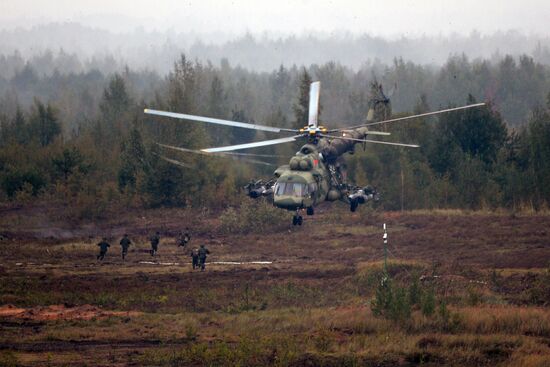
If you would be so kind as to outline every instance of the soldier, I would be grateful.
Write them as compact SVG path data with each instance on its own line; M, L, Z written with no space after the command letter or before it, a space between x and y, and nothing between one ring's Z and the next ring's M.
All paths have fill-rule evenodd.
M125 256L127 255L129 246L130 246L131 242L129 239L127 234L124 234L123 238L120 240L120 244L122 249L122 259L125 260Z
M151 248L150 252L151 256L154 256L158 250L158 246L160 241L160 234L158 231L150 238Z
M192 259L192 265L194 271L199 265L199 251L196 247L195 249L193 249L190 255Z
M97 260L103 260L107 252L110 245L107 241L107 238L104 237L101 242L100 242L96 245L100 247L100 252L98 256L97 255Z
M199 261L201 269L201 271L204 271L205 269L205 264L207 256L207 254L210 254L209 250L206 248L204 244L202 244L200 245L199 254Z
M178 242L178 247L185 247L186 245L190 240L190 236L187 230L185 233L181 232L178 239L177 244Z

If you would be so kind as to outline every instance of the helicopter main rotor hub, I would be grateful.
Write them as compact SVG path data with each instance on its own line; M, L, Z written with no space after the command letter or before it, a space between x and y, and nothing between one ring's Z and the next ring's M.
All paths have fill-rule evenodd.
M303 134L307 134L311 137L315 136L316 137L321 134L326 134L328 131L328 129L322 126L309 125L304 127L299 130L299 133Z

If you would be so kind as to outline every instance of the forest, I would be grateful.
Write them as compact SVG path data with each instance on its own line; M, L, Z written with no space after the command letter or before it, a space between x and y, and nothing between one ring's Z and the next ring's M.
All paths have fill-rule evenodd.
M165 151L157 142L194 149L223 144L237 144L271 136L239 129L205 126L199 123L153 117L143 114L144 107L285 127L301 127L300 117L307 105L307 86L310 80L321 80L321 123L332 128L365 122L371 86L379 81L387 92L393 88L390 116L404 116L482 101L487 103L486 107L382 126L392 134L391 141L420 144L419 150L376 145L358 146L355 154L346 156L350 181L358 185L374 185L383 196L379 206L388 210L402 210L442 208L532 210L547 210L550 197L550 67L526 55L519 56L505 55L498 59L469 59L465 54L451 55L441 67L428 66L397 58L388 64L367 61L355 69L333 62L300 66L280 66L270 72L249 70L224 59L218 65L181 55L173 63L172 69L165 75L147 69L109 68L109 58L85 70L75 71L74 64L82 63L77 55L60 52L47 51L39 57L25 58L16 52L0 56L2 75L0 79L0 202L9 205L41 203L66 207L70 216L76 218L100 218L108 211L167 206L222 209L247 200L240 189L252 178L268 178L278 164L286 164L299 145L260 148L257 152L275 154L271 167L217 157L204 157ZM174 165L161 158L168 157L190 164L191 168Z

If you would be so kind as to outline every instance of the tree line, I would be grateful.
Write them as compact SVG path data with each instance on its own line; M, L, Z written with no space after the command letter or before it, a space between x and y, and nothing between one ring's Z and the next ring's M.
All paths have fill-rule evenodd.
M127 69L120 73L105 75L98 71L72 74L37 75L29 64L4 85L4 96L0 102L0 201L5 202L24 202L40 200L68 205L84 217L100 216L110 207L184 206L218 208L238 203L242 198L238 189L254 177L269 177L277 164L285 164L298 147L290 145L260 148L258 152L273 154L272 167L220 158L176 153L159 146L157 142L194 149L217 145L241 143L272 136L265 133L152 117L142 114L145 107L286 127L301 127L307 100L307 86L310 80L321 80L321 121L335 127L364 122L368 109L372 82L380 82L388 89L397 81L397 90L391 98L393 116L400 116L485 100L489 89L491 97L487 107L384 126L392 135L392 140L420 144L420 150L371 145L347 158L351 181L359 185L373 184L382 192L382 207L390 209L443 208L479 208L542 209L547 207L550 196L550 170L547 162L550 155L550 99L547 68L524 55L518 59L507 57L497 64L482 60L469 61L464 55L449 58L445 66L438 71L398 59L389 67L371 65L355 72L336 63L287 68L282 66L269 73L259 73L232 66L227 61L218 66L189 59L182 55L163 79L154 73ZM177 166L163 158L179 160L187 167ZM504 117L505 113L518 118L515 122Z
M439 67L445 63L449 55L463 52L473 59L490 59L494 64L506 55L518 56L526 53L542 64L550 65L550 37L523 33L519 31L505 30L492 33L481 33L475 30L467 35L454 34L434 36L403 36L391 38L364 33L332 32L324 34L320 32L299 34L247 33L239 36L225 32L201 33L170 31L159 32L140 29L122 33L115 33L73 22L40 24L31 28L28 23L23 28L9 29L0 29L0 54L6 55L6 60L0 55L0 77L11 77L14 70L12 61L19 58L32 64L39 75L53 73L57 63L56 58L63 58L63 71L78 73L98 68L101 72L113 71L127 64L133 69L149 69L164 75L171 70L173 61L184 53L203 62L209 60L217 64L225 57L241 67L260 72L269 72L282 64L286 66L320 64L335 60L357 71L367 61L390 65L395 56L399 56L414 63Z

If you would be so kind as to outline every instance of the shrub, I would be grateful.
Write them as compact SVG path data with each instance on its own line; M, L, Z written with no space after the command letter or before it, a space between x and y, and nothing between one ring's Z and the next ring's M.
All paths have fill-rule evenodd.
M32 195L37 195L40 190L46 186L46 179L43 174L37 169L32 169L24 170L16 169L4 175L2 181L2 187L7 196L11 198L15 197L18 192L23 190L32 193Z
M421 303L422 295L422 290L419 283L419 279L418 275L414 274L412 282L409 288L409 301L411 306L418 305Z
M244 200L239 207L229 207L220 215L220 230L225 233L229 233L233 234L240 233L259 233L271 230L283 228L288 224L289 220L285 212L273 206L264 200L253 201L251 200Z
M435 294L433 288L431 288L426 292L425 292L421 300L421 311L423 315L427 316L431 316L434 314L436 301L435 300Z
M376 291L375 299L371 306L372 311L374 315L381 316L394 321L399 321L401 322L406 321L410 318L411 312L411 306L409 300L409 295L406 289L394 286L390 279L386 279L385 281L381 281Z
M395 321L406 321L410 319L411 311L411 307L409 302L409 298L405 289L398 287L394 292L393 303L390 309L390 318Z
M469 286L467 290L468 292L468 296L467 300L469 306L476 306L482 302L482 296L473 286Z
M328 330L324 329L322 329L314 339L314 343L315 347L318 351L322 353L326 353L330 351L332 346L332 341L331 336Z
M185 334L187 339L190 340L196 340L197 336L198 336L197 329L194 324L188 323L190 324L186 324L185 329Z
M16 357L14 353L11 351L5 350L1 352L0 353L0 366L10 367L14 366L12 367L18 366L18 362Z

